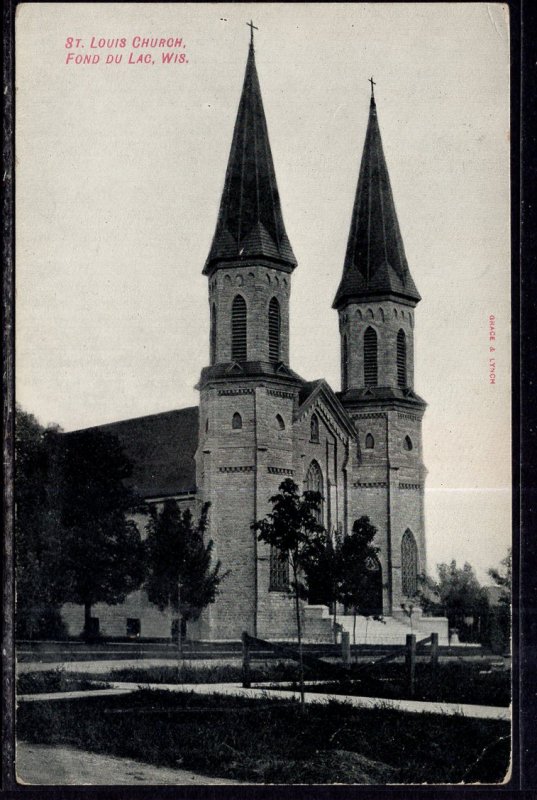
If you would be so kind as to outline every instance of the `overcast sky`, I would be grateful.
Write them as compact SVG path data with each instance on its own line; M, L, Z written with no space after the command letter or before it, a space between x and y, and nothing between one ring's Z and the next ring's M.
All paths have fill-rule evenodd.
M373 74L383 143L410 270L423 299L415 312L416 389L428 402L423 431L427 477L426 508L429 564L452 558L473 563L481 575L504 556L510 539L509 55L507 10L500 4L60 4L27 4L17 7L17 196L16 357L17 401L44 423L57 422L66 430L197 404L196 380L208 359L207 279L200 275L213 235L248 50L250 17L256 25L256 57L286 228L299 264L294 274L291 301L291 366L306 379L325 377L335 390L340 390L338 317L331 305L341 274L369 107L369 77ZM182 38L186 63L162 64L161 49L131 48L133 36ZM489 384L489 315L496 317L496 384ZM91 49L91 37L127 39L125 49ZM68 53L101 55L98 64L65 64ZM129 52L150 53L155 63L128 63ZM67 37L80 38L85 48L65 48ZM108 53L122 54L121 64L103 64Z

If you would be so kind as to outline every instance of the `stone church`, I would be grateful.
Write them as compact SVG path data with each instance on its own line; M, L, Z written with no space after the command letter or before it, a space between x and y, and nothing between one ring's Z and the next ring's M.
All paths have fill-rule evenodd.
M295 637L294 610L286 567L268 545L258 542L250 525L271 510L269 499L284 478L290 477L301 487L322 492L322 522L329 532L350 533L354 520L366 514L377 528L378 561L370 564L375 608L371 612L384 615L386 623L371 623L370 640L402 642L411 628L426 635L437 629L443 641L447 635L445 620L422 619L420 609L410 611L419 573L425 571L424 488L421 425L426 403L413 391L415 308L421 298L409 271L383 151L372 82L369 117L342 275L332 306L339 318L342 391L336 392L322 379L306 381L292 369L289 360L289 301L296 260L285 228L252 44L250 48L215 232L202 273L207 277L210 314L209 361L199 376L199 406L99 426L118 437L134 464L133 487L148 503L159 504L170 497L197 514L204 502L210 501L209 536L214 542L214 554L229 573L216 600L188 630L192 637L207 640L239 639L243 630L262 638L283 640ZM172 613L161 613L139 590L118 606L95 605L95 625L104 636L170 637ZM326 607L303 605L305 639L331 641L333 623ZM64 606L64 617L72 634L79 634L84 620L81 607ZM344 628L352 617L338 619Z

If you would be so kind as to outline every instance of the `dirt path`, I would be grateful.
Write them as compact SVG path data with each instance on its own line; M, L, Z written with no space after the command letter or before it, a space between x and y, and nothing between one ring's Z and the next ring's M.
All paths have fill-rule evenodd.
M74 748L32 744L20 741L17 745L16 769L18 782L22 784L43 785L208 785L238 784L242 782L220 778L204 776L185 770L152 766L129 759L109 756L82 751Z

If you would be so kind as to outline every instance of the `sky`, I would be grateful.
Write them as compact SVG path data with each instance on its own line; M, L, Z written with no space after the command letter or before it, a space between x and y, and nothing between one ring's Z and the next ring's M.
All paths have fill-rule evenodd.
M473 564L481 578L504 557L511 538L510 481L510 401L509 67L508 11L501 3L98 4L27 3L17 6L16 35L17 108L16 133L16 395L18 403L44 423L58 423L66 430L197 404L196 382L209 354L207 284L201 273L213 236L251 34L245 23L254 20L256 59L286 229L299 265L293 275L290 312L291 366L307 380L324 377L336 391L340 389L338 320L331 305L341 274L369 107L370 76L374 76L379 123L408 262L422 299L415 312L415 389L428 403L423 425L428 565L452 559ZM177 47L135 47L134 37L181 40ZM177 54L178 62L162 63L162 52ZM99 63L75 64L76 57L88 55ZM490 357L495 359L495 384L490 383ZM495 341L489 339L491 315L494 319Z

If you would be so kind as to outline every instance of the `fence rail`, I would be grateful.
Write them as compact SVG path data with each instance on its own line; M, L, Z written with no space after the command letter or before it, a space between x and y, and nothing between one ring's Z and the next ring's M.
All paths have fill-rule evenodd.
M407 684L411 698L415 693L415 673L418 650L423 651L429 644L430 662L433 677L436 681L439 651L437 633L433 633L417 642L415 634L407 634L405 646L374 660L357 665L355 670L362 671L404 657ZM299 651L294 648L260 639L243 631L242 637L243 653L243 687L251 688L251 662L254 657L251 648L255 647L274 652L290 660L299 661L300 657ZM340 678L347 674L351 664L349 634L343 632L340 655L341 663L336 665L310 655L302 654L303 665L329 677Z

